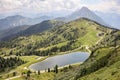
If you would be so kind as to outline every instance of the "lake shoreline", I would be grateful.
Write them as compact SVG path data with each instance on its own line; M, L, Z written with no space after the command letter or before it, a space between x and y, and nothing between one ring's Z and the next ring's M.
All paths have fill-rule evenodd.
M65 68L65 67L69 67L69 65L73 66L80 65L84 62L78 62L80 63L75 63L66 65L61 67L58 66L58 68L59 70ZM44 73L49 71L47 69L45 70L40 70L40 73ZM30 71L34 72L38 72L39 71L35 70L29 68ZM50 70L54 70L52 67Z
M62 54L61 55L57 55L56 56L54 55L54 56L47 57L47 58L40 61L40 62L34 63L32 64L28 67L29 70L33 72L35 72L38 71L40 69L36 70L36 69L32 69L31 66L33 67L33 66L36 66L37 68L39 67L37 67L39 63L41 63L42 61L48 60L49 63L49 60L48 59L55 58L55 57L67 56L68 57L69 55L73 55L73 60L77 58L74 58L74 55L76 55L77 57L78 58L78 56L77 55L79 55L79 58L81 56L82 58L80 58L78 60L81 61L81 60L86 60L87 58L89 58L90 55L90 53L87 52L80 52L80 53L79 52L74 52L74 53L71 52L71 53L68 54L64 54L62 55ZM58 63L58 64L56 63L54 65L57 64L59 66L61 64L61 66L58 69L60 69L69 66L69 65L82 64L84 61L80 62L77 61L74 63L74 61L69 64L69 63L68 64L66 63L66 65L65 66L62 66L62 65L64 65L64 63L62 64L62 63ZM42 69L42 70L40 70L41 72L46 72L47 69L49 68L47 68L45 69L44 70ZM51 69L54 69L50 67ZM82 57L83 55L84 57ZM58 61L60 60L58 59ZM37 64L37 66L35 64ZM87 54L87 55L84 55ZM84 53L86 53L84 54ZM78 54L76 55L76 54ZM85 58L85 57L87 57ZM65 62L63 61L63 62ZM79 53L79 54L78 53ZM80 55L79 54L80 54ZM88 56L88 57L87 56ZM53 62L54 63L54 62ZM53 65L53 64L52 64ZM43 67L43 66L42 67ZM35 68L35 67L34 67Z
M30 70L29 67L31 65L42 61L47 59L48 58L60 55L69 54L73 52L85 52L89 54L90 56L91 54L91 52L89 48L88 47L84 47L87 49L84 51L85 50L81 51L83 50L78 50L85 46L88 46L86 45L82 45L82 46L73 50L68 51L64 52L59 52L61 53L57 52L59 54L54 53L54 55L44 57L44 58L40 59L33 63L28 65L27 67L26 65L27 70ZM41 58L41 56L39 57Z

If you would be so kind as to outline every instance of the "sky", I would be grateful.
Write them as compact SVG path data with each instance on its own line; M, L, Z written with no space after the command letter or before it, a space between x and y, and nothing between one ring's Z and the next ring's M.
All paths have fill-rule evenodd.
M44 13L55 12L59 12L64 11L62 12L67 12L76 11L74 10L79 9L84 6L89 8L90 9L94 11L97 11L105 13L115 13L120 15L120 0L0 0L0 15L4 15L19 14L33 14Z

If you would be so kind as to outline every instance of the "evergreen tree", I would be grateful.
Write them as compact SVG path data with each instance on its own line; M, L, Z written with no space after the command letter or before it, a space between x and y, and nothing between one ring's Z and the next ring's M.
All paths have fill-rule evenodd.
M58 65L56 65L54 69L54 72L57 73L58 73Z
M40 75L40 70L38 70L38 75Z
M50 68L48 68L48 72L50 72Z
M19 58L15 57L6 58L0 57L0 72L2 72L6 70L7 71L13 68L14 67L18 66L24 63L24 61Z
M27 77L30 77L31 71L28 71L27 73Z
M13 72L13 76L16 76L16 72Z

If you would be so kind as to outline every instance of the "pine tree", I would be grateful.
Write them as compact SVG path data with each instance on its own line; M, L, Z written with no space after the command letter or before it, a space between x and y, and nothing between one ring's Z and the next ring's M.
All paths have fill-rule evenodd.
M13 72L13 76L16 76L16 72Z
M55 73L58 73L58 65L56 65L54 69Z
M40 70L38 70L38 75L40 75Z
M31 71L28 71L27 73L27 77L30 77Z
M48 68L48 72L50 72L50 68Z

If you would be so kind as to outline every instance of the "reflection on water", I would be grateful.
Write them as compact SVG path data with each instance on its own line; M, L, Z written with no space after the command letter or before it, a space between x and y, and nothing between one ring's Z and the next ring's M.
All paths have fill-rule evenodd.
M71 64L83 62L91 55L85 52L73 52L73 53L61 55L56 56L48 58L45 60L41 62L36 63L31 65L29 68L36 71L40 70L44 70L50 68L54 68L54 67L56 64L60 67Z

